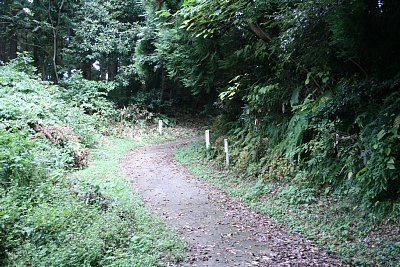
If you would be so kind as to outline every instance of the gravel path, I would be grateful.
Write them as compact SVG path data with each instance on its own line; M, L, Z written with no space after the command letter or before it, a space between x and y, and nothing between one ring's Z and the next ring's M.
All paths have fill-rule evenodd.
M285 228L275 223L267 217L252 211L236 199L230 197L212 186L200 181L194 177L182 166L173 159L173 151L178 147L187 144L189 140L180 140L136 149L127 154L121 164L122 171L130 177L134 188L141 194L149 208L166 220L169 225L176 229L189 244L188 259L178 266L209 266L213 267L228 266L344 266L336 256L327 253L299 234L288 233Z

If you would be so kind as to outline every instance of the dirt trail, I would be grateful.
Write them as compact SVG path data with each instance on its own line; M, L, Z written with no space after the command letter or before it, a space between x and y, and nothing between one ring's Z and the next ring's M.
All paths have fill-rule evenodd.
M198 180L187 172L188 171L173 159L173 152L177 147L187 144L187 140L183 140L149 146L134 150L128 153L121 164L124 173L130 177L134 187L143 197L147 205L157 214L166 219L167 223L177 230L189 244L189 257L181 266L281 266L344 266L338 259L315 246L309 240L298 234L290 234L283 228L266 217L251 211L239 201L230 197L211 186Z

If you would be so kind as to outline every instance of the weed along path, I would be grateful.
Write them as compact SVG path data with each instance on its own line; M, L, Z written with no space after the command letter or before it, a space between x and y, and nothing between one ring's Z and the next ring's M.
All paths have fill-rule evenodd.
M265 217L250 210L239 201L230 197L213 187L197 179L188 173L188 171L173 159L173 152L177 147L187 144L187 140L182 140L148 146L134 150L127 154L121 164L124 173L130 177L134 188L142 195L147 205L158 215L165 218L168 224L177 230L189 245L188 258L178 266L209 266L214 267L225 266L343 266L339 259L327 253L299 234L290 234L282 227Z

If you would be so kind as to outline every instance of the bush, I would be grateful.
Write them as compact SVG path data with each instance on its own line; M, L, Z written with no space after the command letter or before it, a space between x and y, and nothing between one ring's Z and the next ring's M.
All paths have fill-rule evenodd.
M32 140L29 139L27 134L21 131L11 132L6 131L4 128L0 128L0 162L1 166L0 173L0 186L7 187L13 184L26 185L37 176L36 171L38 167L33 151L37 149L37 144Z
M129 187L129 183L118 171L118 158L136 143L121 142L118 147L110 150L106 146L102 152L109 157L93 165L103 167L101 175L98 170L92 170L84 177L65 176L65 170L74 167L84 167L87 163L88 149L97 145L100 130L115 116L114 106L106 99L107 86L99 82L86 81L78 74L63 82L60 87L40 80L34 75L35 69L29 66L30 58L22 54L19 58L0 68L0 266L11 266L123 266L156 266L162 257L169 257L173 251L182 250L182 243L171 240L171 235L143 209L143 204L133 194ZM143 119L138 109L125 109L127 115L121 116L121 120L134 124L139 120L154 117L151 113L143 111ZM89 182L97 179L97 184Z
M269 180L274 179L283 180L301 188L309 188L323 191L325 187L333 187L358 199L360 205L369 210L373 207L379 209L386 207L390 208L388 215L393 211L398 212L397 204L400 199L400 144L399 132L400 124L400 109L399 76L389 80L383 81L375 79L356 81L349 79L343 79L330 89L318 96L309 96L293 107L290 112L277 114L272 110L264 117L245 108L240 116L240 121L232 122L228 115L216 117L213 127L214 138L219 141L218 136L228 135L232 145L231 152L232 162L241 169L243 176L254 176ZM259 102L264 108L269 104Z
M113 88L113 84L99 81L93 81L84 79L81 72L79 71L72 74L70 78L61 81L58 96L70 106L74 107L78 107L84 110L86 114L92 115L96 115L103 118L115 118L116 113L114 104L107 99L107 95Z

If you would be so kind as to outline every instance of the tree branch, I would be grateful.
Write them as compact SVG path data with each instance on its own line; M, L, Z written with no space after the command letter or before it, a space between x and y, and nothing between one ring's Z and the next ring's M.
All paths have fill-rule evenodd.
M248 19L248 24L252 32L256 34L259 38L268 43L272 42L272 37L266 32L256 23L249 20ZM294 63L299 65L305 72L306 73L308 73L308 70L293 58L290 58ZM310 77L311 79L318 89L322 89L320 85L314 77Z
M258 24L254 22L248 21L248 24L252 32L256 34L259 38L267 42L272 42L272 39L270 35L262 29L261 28Z
M368 75L364 68L358 63L354 60L355 59L350 58L348 60L360 69L363 74L364 74L367 79Z

